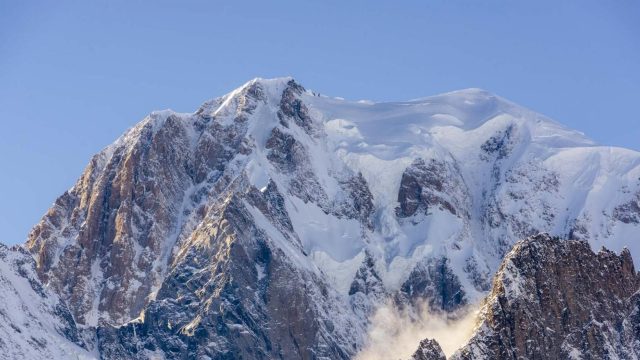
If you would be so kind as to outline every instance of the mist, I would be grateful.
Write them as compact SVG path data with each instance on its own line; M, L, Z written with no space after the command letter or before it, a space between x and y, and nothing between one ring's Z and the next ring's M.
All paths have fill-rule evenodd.
M399 310L390 301L376 309L372 317L365 346L356 356L355 360L384 360L409 359L417 349L421 340L426 338L435 339L440 345L447 358L464 345L471 338L478 316L478 305L470 306L460 310L454 314L435 313L428 310L427 306L420 306L416 309L408 310Z

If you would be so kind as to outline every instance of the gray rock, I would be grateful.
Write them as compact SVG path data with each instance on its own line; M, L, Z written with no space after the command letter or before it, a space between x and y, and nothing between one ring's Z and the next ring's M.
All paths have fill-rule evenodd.
M451 269L449 263L449 259L445 257L435 259L431 259L416 266L407 279L401 286L399 297L408 299L411 303L416 304L422 301L426 301L431 310L450 312L458 309L468 303L463 289L458 278Z
M435 340L429 339L425 339L420 342L418 350L412 355L412 360L446 360L446 357L439 344Z

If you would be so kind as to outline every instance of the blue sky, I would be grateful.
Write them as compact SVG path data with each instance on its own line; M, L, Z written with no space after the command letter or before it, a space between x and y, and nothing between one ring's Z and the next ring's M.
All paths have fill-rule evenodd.
M639 150L640 128L637 108L640 103L640 1L479 1L232 1L26 1L0 0L0 242L19 243L59 194L74 184L90 157L154 109L195 110L202 101L224 94L253 77L293 76L306 87L328 95L381 101L410 99L468 87L480 87L496 93L582 131L602 144L623 146Z

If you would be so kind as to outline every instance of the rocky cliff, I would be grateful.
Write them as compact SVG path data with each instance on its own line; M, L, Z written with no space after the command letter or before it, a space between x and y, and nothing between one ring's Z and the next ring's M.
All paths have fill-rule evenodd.
M571 240L564 241L545 235L538 235L517 243L506 256L495 277L492 290L484 301L477 330L467 345L454 355L452 359L636 359L640 354L640 276L635 270L629 250L624 250L618 255L606 249L594 253L586 242Z

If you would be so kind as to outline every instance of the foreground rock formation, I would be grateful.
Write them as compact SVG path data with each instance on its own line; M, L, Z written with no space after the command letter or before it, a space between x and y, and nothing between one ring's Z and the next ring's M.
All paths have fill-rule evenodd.
M635 270L629 250L625 250L619 255L604 249L594 254L586 242L571 240L563 241L543 234L518 242L506 256L495 277L491 292L484 302L477 331L467 344L451 358L468 360L475 359L636 359L640 354L640 276ZM419 351L426 351L435 346L428 342L420 345Z

